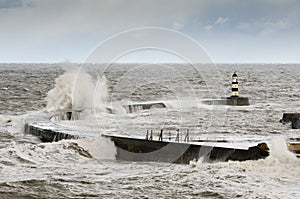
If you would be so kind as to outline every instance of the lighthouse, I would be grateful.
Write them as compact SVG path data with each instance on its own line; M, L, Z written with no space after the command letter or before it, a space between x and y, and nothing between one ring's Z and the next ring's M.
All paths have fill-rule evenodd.
M238 77L235 71L234 74L232 76L232 93L231 97L238 97Z
M202 101L202 103L210 105L219 105L238 106L246 106L250 105L248 97L243 96L239 96L238 89L238 77L236 72L234 72L234 74L232 76L232 83L231 96L227 97L223 97L220 99L216 99L206 100Z

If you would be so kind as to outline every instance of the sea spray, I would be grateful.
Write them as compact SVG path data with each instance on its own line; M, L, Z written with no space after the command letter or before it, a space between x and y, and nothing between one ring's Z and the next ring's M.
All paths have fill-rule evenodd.
M94 99L95 85L94 80L91 75L86 72L83 68L79 68L76 72L76 77L74 80L72 94L72 109L92 109L94 106Z
M231 162L231 166L235 165L246 170L254 174L258 174L266 177L268 176L273 178L277 177L278 178L286 178L291 180L300 178L300 160L293 153L288 150L286 141L285 137L281 135L282 136L276 136L272 137L270 145L270 155L266 159L262 159L257 161L247 161L239 163L235 163Z
M228 165L228 164L232 166L237 166L242 168L245 169L265 171L266 167L269 170L273 169L276 170L285 169L296 170L298 175L300 174L300 159L296 157L296 155L288 150L286 140L282 135L280 136L275 136L271 138L271 141L269 145L270 147L270 155L265 159L255 160L241 161L243 162L235 161L229 161L228 163L224 162L220 162L217 164L229 166ZM206 159L202 157L197 161L190 161L190 166L193 167L201 165L208 162L204 160Z
M55 81L55 87L48 92L47 98L47 105L46 110L49 111L63 110L72 109L93 109L97 111L105 111L107 100L107 95L106 80L105 76L99 77L97 82L96 80L82 68L73 68L67 71L62 75L58 77ZM98 82L98 84L95 83Z
M46 96L47 103L46 110L48 111L52 111L66 109L71 109L72 107L72 97L73 83L75 80L75 72L73 71L66 71L66 72L55 80L55 87L49 91L47 97Z
M93 95L94 101L94 106L95 110L103 112L107 111L106 110L108 98L107 81L106 77L103 75L102 77L98 77L94 92L94 97Z
M101 137L93 138L88 138L76 140L75 141L78 145L82 147L89 152L92 156L94 158L98 160L114 160L117 152L116 153L116 148L113 142L110 140L106 138L99 136Z
M287 165L289 164L300 163L296 156L291 152L288 150L286 141L283 135L279 136L272 137L271 141L270 150L270 156L265 160L270 164L276 164L278 163Z
M0 115L0 132L5 132L15 136L23 135L24 131L26 114L22 115L18 115L14 116L10 115Z

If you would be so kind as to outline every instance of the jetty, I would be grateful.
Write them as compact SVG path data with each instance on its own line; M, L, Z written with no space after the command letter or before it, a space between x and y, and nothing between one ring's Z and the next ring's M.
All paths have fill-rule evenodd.
M281 120L279 121L283 124L291 123L291 124L292 129L300 129L300 113L283 113L283 116Z
M233 146L229 146L225 147L219 146L215 143L207 144L192 142L174 142L158 140L151 140L125 137L121 136L104 136L112 140L117 148L116 158L121 160L132 161L160 162L177 163L181 163L188 164L191 160L196 161L202 158L207 161L235 161L256 160L266 158L269 154L268 148L265 143L261 143L257 145L247 148L242 149L240 148L236 148Z
M220 105L237 106L248 106L250 105L248 97L235 97L229 96L231 97L226 97L219 99L214 99L202 100L201 103L208 105Z
M179 141L179 139L169 140L163 136L162 132L155 140L152 133L148 132L146 138L138 138L121 136L103 135L103 137L111 140L115 145L117 150L116 159L130 161L144 161L178 163L188 163L192 160L198 160L199 158L203 158L209 161L236 161L255 160L264 158L269 155L268 147L264 142L253 146L241 148L228 145L226 146L222 146L216 143L212 143L194 142L190 140L186 134L184 141ZM82 110L59 111L48 113L44 112L37 114L29 115L25 120L25 133L34 135L40 138L44 142L52 142L64 139L69 139L92 138L98 136L93 132L79 131L56 124L56 123L52 121L60 119L65 120L70 120L76 118Z

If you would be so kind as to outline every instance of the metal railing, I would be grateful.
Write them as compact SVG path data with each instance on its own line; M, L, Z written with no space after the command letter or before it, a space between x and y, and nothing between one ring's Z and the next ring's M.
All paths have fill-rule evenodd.
M153 132L155 131L151 130L147 130L146 135L146 140L148 140L152 141L154 135L158 136L158 141L163 141L165 138L167 141L184 142L189 142L190 140L190 131L191 130L187 129L185 134L178 129L177 129L175 134L173 133L169 130L167 134L167 138L166 135L164 138L164 131L162 128L160 131L155 134ZM183 137L184 135L184 139Z

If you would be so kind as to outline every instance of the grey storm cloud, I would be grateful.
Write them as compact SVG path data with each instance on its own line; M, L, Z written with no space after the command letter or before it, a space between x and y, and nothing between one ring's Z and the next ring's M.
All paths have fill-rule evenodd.
M124 29L146 26L160 26L172 28L179 30L190 29L202 30L206 26L218 26L228 24L222 28L230 28L247 31L248 30L261 30L265 28L263 27L277 29L287 29L293 26L300 25L300 2L296 0L255 0L251 1L241 0L217 0L208 1L190 0L186 1L178 0L154 0L150 1L142 0L110 0L106 1L90 0L53 0L49 1L31 0L0 0L0 7L5 8L19 8L29 4L33 7L29 10L25 8L21 11L10 13L0 19L1 24L10 23L22 23L34 28L49 31L48 28L56 29L53 33L58 34L71 31L86 32L100 31L115 32Z
M21 0L0 0L0 9L7 9L14 8L18 8L26 6L28 6L31 4L27 1Z
M275 39L283 44L290 43L298 44L296 40L300 32L300 1L296 0L189 0L112 0L0 0L0 43L1 41L0 52L9 57L21 57L22 52L24 57L30 57L28 53L34 54L33 59L42 59L53 56L55 60L62 59L59 55L64 55L72 59L88 49L112 35L118 32L134 28L147 27L161 27L175 29L193 37L200 42L204 40L204 45L209 46L212 53L218 54L217 51L230 52L228 49L224 50L221 45L225 45L227 40L231 42L230 46L234 47L233 51L240 51L239 47L249 46L253 49L257 48L260 49L262 44L266 48Z
M22 0L1 0L0 3L0 9L10 8L21 7L23 6L23 4Z

